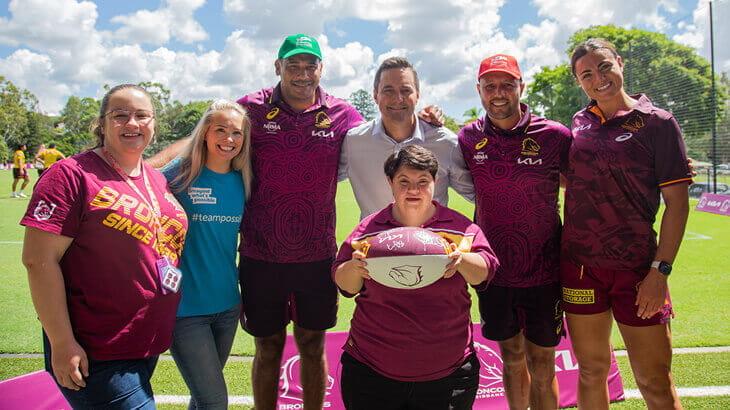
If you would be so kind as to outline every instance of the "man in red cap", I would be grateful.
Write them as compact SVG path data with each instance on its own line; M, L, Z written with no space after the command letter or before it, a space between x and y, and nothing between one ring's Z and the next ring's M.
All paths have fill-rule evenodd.
M519 101L524 88L519 66L514 56L499 54L484 59L479 67L477 90L486 113L485 117L468 124L459 132L459 143L466 163L472 174L476 193L475 221L485 233L501 264L488 288L478 293L483 336L499 343L503 364L503 381L510 409L555 409L558 404L558 387L554 372L555 347L564 333L560 303L559 262L561 222L559 215L558 198L561 176L566 170L571 134L565 126L530 113L529 107Z

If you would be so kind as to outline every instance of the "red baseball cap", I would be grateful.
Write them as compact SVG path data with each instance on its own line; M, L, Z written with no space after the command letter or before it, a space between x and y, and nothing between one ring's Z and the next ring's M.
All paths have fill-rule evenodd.
M513 56L501 54L497 54L489 57L483 60L480 65L477 79L480 79L484 75L491 72L503 72L512 76L516 79L521 80L522 78L521 72L517 60Z

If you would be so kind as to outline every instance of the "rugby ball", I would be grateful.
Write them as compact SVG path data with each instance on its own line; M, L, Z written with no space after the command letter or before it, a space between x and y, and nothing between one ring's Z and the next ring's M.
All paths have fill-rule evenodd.
M400 227L381 232L366 243L362 250L366 254L367 269L371 278L381 284L395 289L418 289L432 284L444 276L446 266L450 261L448 255L451 251L451 247L447 241L436 233L422 228L412 227Z

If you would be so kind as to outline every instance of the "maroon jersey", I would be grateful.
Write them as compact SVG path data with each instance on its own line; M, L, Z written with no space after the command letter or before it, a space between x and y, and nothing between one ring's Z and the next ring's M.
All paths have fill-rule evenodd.
M574 116L572 125L574 138L570 151L565 210L565 222L562 244L563 258L575 264L607 269L647 269L656 254L656 233L653 227L660 200L660 187L692 181L679 125L671 114L654 106L646 95L631 96L638 100L633 110L605 121L594 101Z
M361 124L363 119L356 109L343 100L327 95L320 87L317 103L299 114L285 103L278 86L243 97L238 102L247 108L251 122L252 164L254 179L250 198L246 203L241 228L243 236L240 248L242 255L259 260L284 263L318 261L333 257L336 251L335 234L335 199L339 158L343 139L349 129Z
M500 261L500 266L492 283L498 286L511 287L532 287L556 282L559 278L560 233L561 226L558 203L560 173L565 170L571 137L568 129L559 123L531 114L528 105L521 103L520 108L524 116L512 130L503 130L493 126L488 116L468 124L459 132L459 142L465 162L472 173L476 194L475 221L485 234Z

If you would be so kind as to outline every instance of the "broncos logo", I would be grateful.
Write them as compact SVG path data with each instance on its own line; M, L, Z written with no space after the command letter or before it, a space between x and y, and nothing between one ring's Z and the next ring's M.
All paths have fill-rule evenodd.
M389 273L389 276L396 282L404 286L412 287L420 284L423 280L422 270L422 266L406 265L400 265L402 266L393 267Z
M482 388L488 388L496 384L502 384L503 367L503 363L500 355L488 346L479 343L475 341L474 345L481 367L480 371L479 386Z
M294 382L294 380L299 380L300 355L295 355L290 358L282 365L280 377L279 389L281 393L279 397L301 401L303 396L302 394L303 390L302 385ZM327 378L327 384L325 392L325 396L330 395L335 382L334 378L328 375Z
M315 117L315 126L319 128L330 128L332 124L332 121L323 110L322 112L317 113Z
M632 115L620 126L630 131L636 132L645 125L643 118L639 115Z
M541 148L539 144L534 139L530 138L525 138L522 142L522 150L521 154L524 155L532 155L530 156L538 155Z

